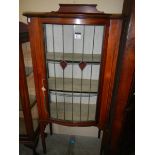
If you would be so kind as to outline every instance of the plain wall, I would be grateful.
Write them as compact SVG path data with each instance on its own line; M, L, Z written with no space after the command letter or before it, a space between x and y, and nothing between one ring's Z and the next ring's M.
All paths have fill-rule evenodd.
M19 12L20 18L19 20L26 23L26 17L25 17L21 14L28 11L37 12L37 11L42 12L46 11L46 12L50 11L54 11L58 10L59 6L60 3L64 3L83 4L97 4L97 8L99 11L103 11L106 13L121 13L122 11L123 4L123 0L19 0ZM77 135L86 136L97 137L98 133L98 129L95 127L68 127L55 124L53 126L53 132L58 134L62 134ZM49 129L47 126L46 131L49 131Z
M19 7L20 21L26 22L26 17L23 16L22 13L28 11L39 11L41 12L46 11L46 12L50 11L54 11L58 10L59 6L60 3L64 3L83 4L96 4L98 5L97 8L99 11L104 11L106 13L121 13L122 11L123 4L123 0L19 0Z

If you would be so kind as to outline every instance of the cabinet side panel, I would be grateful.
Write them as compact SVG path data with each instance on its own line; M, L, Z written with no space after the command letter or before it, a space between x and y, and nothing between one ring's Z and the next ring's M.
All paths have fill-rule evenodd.
M19 48L19 86L21 98L22 107L24 116L24 123L22 124L25 124L27 134L30 136L34 135L33 134L33 129L32 118L30 109L29 105L30 103L29 99L28 90L26 79L25 71L24 60L22 50L22 46L20 43ZM21 123L20 125L22 125Z
M104 54L104 58L105 62L103 63L104 67L102 68L101 72L104 76L100 75L102 76L103 86L100 88L103 90L100 90L101 92L100 100L101 104L100 109L99 122L98 126L101 130L103 128L108 116L109 109L111 101L113 86L114 82L115 72L116 67L117 59L118 54L121 30L122 24L122 20L111 20L110 23L109 31L109 35L108 39L107 48Z

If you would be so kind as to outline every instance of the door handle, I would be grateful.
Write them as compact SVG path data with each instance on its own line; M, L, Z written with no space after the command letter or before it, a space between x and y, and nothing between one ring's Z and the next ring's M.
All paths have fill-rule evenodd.
M44 87L44 83L45 79L42 79L42 88L41 88L44 93L46 90L45 85Z

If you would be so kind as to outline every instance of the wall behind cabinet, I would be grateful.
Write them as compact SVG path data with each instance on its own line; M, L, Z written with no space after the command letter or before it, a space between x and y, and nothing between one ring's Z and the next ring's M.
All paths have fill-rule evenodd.
M26 11L42 11L40 12L46 11L46 12L50 11L54 11L58 10L60 2L61 3L70 3L75 4L79 3L84 4L96 4L98 5L97 8L99 11L104 11L106 13L121 13L122 11L123 5L123 1L125 0L19 0L19 7L20 21L27 23L26 22L26 17L25 17L21 14Z

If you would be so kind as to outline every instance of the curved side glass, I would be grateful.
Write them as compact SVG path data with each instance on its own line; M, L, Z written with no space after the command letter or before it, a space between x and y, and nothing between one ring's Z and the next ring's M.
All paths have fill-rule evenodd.
M29 102L29 110L31 111L33 126L34 131L36 131L37 128L39 123L38 122L38 112L36 100L36 95L34 81L33 70L31 54L30 43L28 42L22 44L22 49L24 60L25 70L25 74L28 90L30 104ZM23 111L24 109L22 108L21 99L18 100L20 100L19 105L19 132L21 135L25 135L27 134L26 132L24 118Z

